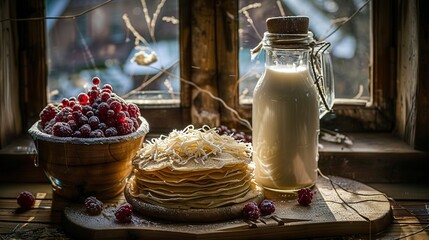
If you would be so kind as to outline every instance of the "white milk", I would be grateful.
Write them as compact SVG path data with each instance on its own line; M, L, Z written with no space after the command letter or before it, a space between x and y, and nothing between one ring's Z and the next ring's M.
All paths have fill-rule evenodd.
M283 66L266 66L266 70L254 90L252 119L253 123L253 160L255 164L255 180L265 188L276 191L287 192L296 190L314 185L317 177L317 169L319 122L319 113L318 96L313 81L306 67L290 68Z

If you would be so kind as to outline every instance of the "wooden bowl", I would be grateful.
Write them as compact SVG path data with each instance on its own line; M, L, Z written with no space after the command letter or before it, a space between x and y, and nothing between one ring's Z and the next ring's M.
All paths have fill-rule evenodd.
M141 146L145 137L149 130L149 126L145 118L139 117L140 126L137 131L127 135L101 138L84 138L58 137L47 134L41 131L40 121L36 122L28 131L35 143L38 153L38 163L43 169L51 183L55 194L70 200L80 200L88 196L94 196L101 199L106 199L111 198L123 192L128 177L132 170L132 160Z

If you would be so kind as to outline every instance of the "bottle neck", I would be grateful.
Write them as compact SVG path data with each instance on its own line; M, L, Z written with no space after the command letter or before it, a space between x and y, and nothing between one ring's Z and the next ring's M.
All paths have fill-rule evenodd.
M308 69L308 62L309 50L305 49L285 49L269 47L265 47L266 59L265 63L266 67L282 67L294 69L304 69L302 68Z

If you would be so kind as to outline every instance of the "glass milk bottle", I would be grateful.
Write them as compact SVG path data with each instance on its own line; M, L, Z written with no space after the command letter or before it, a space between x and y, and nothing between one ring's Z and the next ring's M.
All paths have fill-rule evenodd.
M255 164L255 179L257 183L270 190L281 192L290 192L314 185L317 177L318 140L319 128L319 99L312 75L310 73L309 59L310 49L309 44L313 38L308 29L308 17L281 17L279 18L271 18L267 20L268 32L264 33L263 46L266 55L265 70L255 88L253 96L252 121L253 131L253 160Z

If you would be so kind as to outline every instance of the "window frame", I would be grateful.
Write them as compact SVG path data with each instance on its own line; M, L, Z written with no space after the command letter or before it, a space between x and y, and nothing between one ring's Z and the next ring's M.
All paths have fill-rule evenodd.
M196 49L195 41L209 41L200 36L196 39L198 29L191 25L205 20L211 34L211 41L216 43L214 56L216 65L214 72L209 73L216 81L209 82L210 86L220 98L224 99L225 103L238 111L242 117L251 120L251 105L240 105L237 98L238 94L234 90L234 84L238 77L238 0L231 1L225 0L214 1L202 0L179 0L180 27L180 43L181 77L197 83L195 72L192 66L200 61L198 54L201 54L201 49ZM373 44L372 61L370 68L372 80L371 91L373 95L373 102L371 106L352 105L343 103L334 105L335 117L327 122L325 126L347 132L353 131L384 132L391 132L395 125L396 83L396 42L398 21L396 17L398 6L387 0L371 1L372 33ZM46 96L47 70L45 25L43 21L16 21L19 46L18 54L19 59L21 94L21 102L23 125L23 132L38 119L39 112L47 103ZM181 101L180 108L143 109L143 114L151 124L151 133L165 133L174 128L181 128L193 122L192 106L194 105L192 98L193 91L192 87L186 84L181 85ZM44 0L35 1L25 0L25 4L16 5L17 18L45 17L45 5ZM244 128L238 124L233 114L219 103L220 123L237 128ZM202 17L201 11L208 13Z

